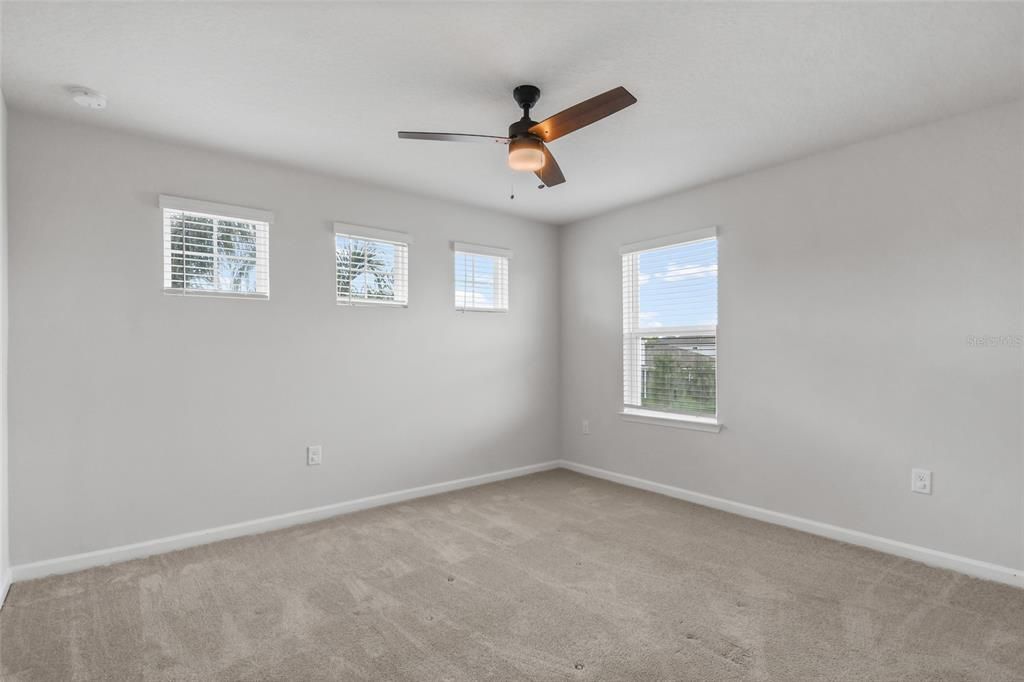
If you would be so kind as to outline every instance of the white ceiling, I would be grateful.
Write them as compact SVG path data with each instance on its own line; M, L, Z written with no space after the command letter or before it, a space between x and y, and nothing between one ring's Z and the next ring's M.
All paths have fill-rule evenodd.
M3 7L3 85L8 105L228 150L559 223L878 134L1022 95L1024 5L965 3L906 4L414 3L6 3ZM539 191L531 174L515 174L506 167L503 147L397 140L398 129L503 134L519 113L510 92L517 83L536 83L543 93L533 118L539 119L620 84L637 96L638 104L551 145L569 182ZM109 108L101 113L77 108L62 90L73 83L92 87L109 96ZM508 200L513 179L518 197Z

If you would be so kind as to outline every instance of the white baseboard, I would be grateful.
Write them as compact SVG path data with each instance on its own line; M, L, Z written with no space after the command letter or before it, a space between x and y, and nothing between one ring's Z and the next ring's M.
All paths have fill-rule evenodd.
M535 473L561 467L569 470L747 517L872 549L980 578L1024 588L1024 571L939 551L700 493L566 460L557 460L429 485L203 530L122 546L15 566L4 576L0 576L0 606L11 583L125 561L232 538L260 533L371 508Z
M12 566L9 575L10 583L59 574L67 573L172 551L222 540L260 533L380 506L517 477L559 467L559 461L550 461L486 474L427 485L239 523L90 552Z
M882 552L918 561L931 566L952 570L975 577L1024 588L1024 571L910 544L733 501L598 468L562 459L558 466L586 475L641 489L747 517L856 545L867 547Z
M0 566L0 609L2 609L11 583L10 575L10 571L4 571Z

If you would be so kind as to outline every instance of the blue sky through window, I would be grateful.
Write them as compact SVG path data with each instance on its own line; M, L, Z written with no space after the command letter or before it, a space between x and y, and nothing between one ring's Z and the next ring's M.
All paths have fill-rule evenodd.
M639 325L641 329L655 329L661 327L707 326L717 325L717 239L708 239L659 249L637 254Z
M484 255L457 253L455 260L455 288L456 306L467 307L489 308L495 306L495 295L496 285L495 281L496 257Z

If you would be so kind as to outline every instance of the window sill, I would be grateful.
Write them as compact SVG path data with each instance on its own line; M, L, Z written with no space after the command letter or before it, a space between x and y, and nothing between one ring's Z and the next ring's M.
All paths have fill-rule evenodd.
M709 432L719 432L723 426L714 418L709 418L674 414L665 412L631 408L625 408L619 413L625 421Z
M173 288L165 287L163 291L165 295L192 298L210 298L233 299L269 300L269 294L257 293L241 293L225 291Z
M335 301L338 306L350 308L398 308L403 309L408 308L408 303L403 302L385 301L353 300L354 301L343 300Z

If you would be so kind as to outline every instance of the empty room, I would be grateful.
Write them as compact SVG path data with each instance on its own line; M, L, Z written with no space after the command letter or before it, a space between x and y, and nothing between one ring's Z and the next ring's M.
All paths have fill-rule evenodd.
M266 2L236 1L0 2L0 681L442 681L1024 681L1024 2Z

